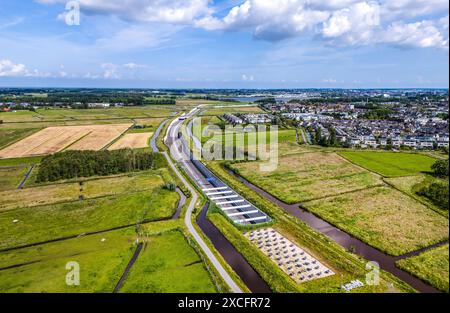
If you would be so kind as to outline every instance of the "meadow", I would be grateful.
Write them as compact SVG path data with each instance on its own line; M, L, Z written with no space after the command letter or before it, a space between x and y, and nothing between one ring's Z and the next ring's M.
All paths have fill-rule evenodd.
M5 190L16 189L17 189L19 185L24 178L25 174L28 172L29 168L25 166L19 166L15 167L0 167L0 194ZM0 195L0 200L1 198L3 200L1 196Z
M136 262L132 268L120 292L157 293L174 293L181 292L204 293L212 293L217 291L202 261L195 251L188 243L180 231L172 231L160 235L148 237L147 241Z
M449 210L444 210L435 205L432 201L425 197L421 196L417 193L421 187L432 182L444 181L443 180L430 175L423 174L423 175L404 176L400 177L385 178L384 181L395 188L403 192L429 207L431 209L447 217L449 216Z
M447 218L437 213L410 197L390 187L377 187L364 190L307 202L303 204L305 208L336 226L378 249L392 255L399 255L422 248L441 241L448 239L448 230L449 224Z
M386 177L407 176L431 171L431 166L435 163L436 159L426 155L414 153L386 152L362 151L341 151L339 154L354 163L369 170Z
M0 246L0 250L71 236L135 224L139 222L157 220L171 217L175 212L180 196L174 191L165 190L158 186L154 190L83 200L26 208L21 208L5 211L0 214L0 231L2 235Z
M10 190L0 192L0 212L16 208L20 208L44 205L48 204L72 201L77 201L81 197L87 199L122 194L140 191L151 190L163 184L164 181L160 174L160 171L144 171L144 172L108 177L84 179L80 179L73 181L61 182L54 184L36 185L18 190Z
M136 236L133 227L100 234L80 237L17 250L0 253L0 292L12 293L23 292L39 293L46 292L112 292L135 249L134 240ZM69 271L66 268L66 264L72 261L78 262L80 266L80 285L67 286L66 281L66 276Z
M377 176L351 164L333 153L323 152L310 152L306 153L288 154L279 157L277 168L273 171L267 172L260 171L261 161L231 164L231 168L254 184L259 186L286 203L295 203L365 188L381 184L381 180Z
M448 293L449 291L449 243L436 248L432 249L416 256L409 258L400 260L395 263L400 268L418 277L438 289Z

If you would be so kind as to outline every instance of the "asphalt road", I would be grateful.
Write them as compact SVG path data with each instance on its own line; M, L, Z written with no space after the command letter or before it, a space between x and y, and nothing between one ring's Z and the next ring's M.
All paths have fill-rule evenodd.
M198 195L195 189L192 187L178 170L169 156L166 152L163 152L169 164L176 174L189 190L192 195L192 198L188 206L184 221L187 228L195 240L226 283L232 292L239 293L243 292L223 267L216 257L194 227L192 223L192 213L198 199ZM172 143L178 138L178 135L182 121L178 117L168 126L167 134L165 138L165 142L170 145ZM182 157L184 157L183 152L173 148L171 151L174 159L178 160ZM191 175L195 175L190 167L183 163L185 162L180 162L180 165ZM188 117L196 111L192 111L187 114Z

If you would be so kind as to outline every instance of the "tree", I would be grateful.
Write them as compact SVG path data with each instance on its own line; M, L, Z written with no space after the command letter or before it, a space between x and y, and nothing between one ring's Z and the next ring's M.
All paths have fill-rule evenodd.
M449 175L449 161L448 159L446 160L437 160L431 167L435 175L441 177L448 177Z
M336 137L336 130L333 128L331 128L330 131L330 136L328 141L328 145L334 147L338 146L337 138Z
M321 140L322 136L321 129L319 127L316 129L314 141L316 144L319 144Z

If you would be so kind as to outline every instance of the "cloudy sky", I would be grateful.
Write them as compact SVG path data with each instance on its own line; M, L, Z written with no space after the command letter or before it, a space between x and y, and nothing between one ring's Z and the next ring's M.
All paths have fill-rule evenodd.
M351 88L378 87L448 87L449 29L448 0L252 0L22 0L0 0L0 86L35 86L184 88L191 87L220 88L258 88L347 87Z

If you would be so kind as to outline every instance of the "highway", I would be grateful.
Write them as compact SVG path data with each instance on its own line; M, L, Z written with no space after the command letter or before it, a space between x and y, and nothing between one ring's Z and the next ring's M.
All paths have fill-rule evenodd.
M164 154L169 164L176 174L189 190L192 195L192 198L188 206L184 221L187 228L195 240L226 283L232 292L237 293L243 293L241 289L234 281L215 256L194 227L192 223L192 213L198 199L198 195L195 189L192 187L178 170L169 156L165 151ZM171 148L171 156L177 161L194 181L198 182L201 187L207 186L209 183L203 179L201 174L196 171L195 167L190 163L188 153L184 148ZM183 119L175 118L169 125L164 140L167 146L170 147L177 143L182 143L178 140L178 135ZM189 117L196 113L195 108L184 117Z

